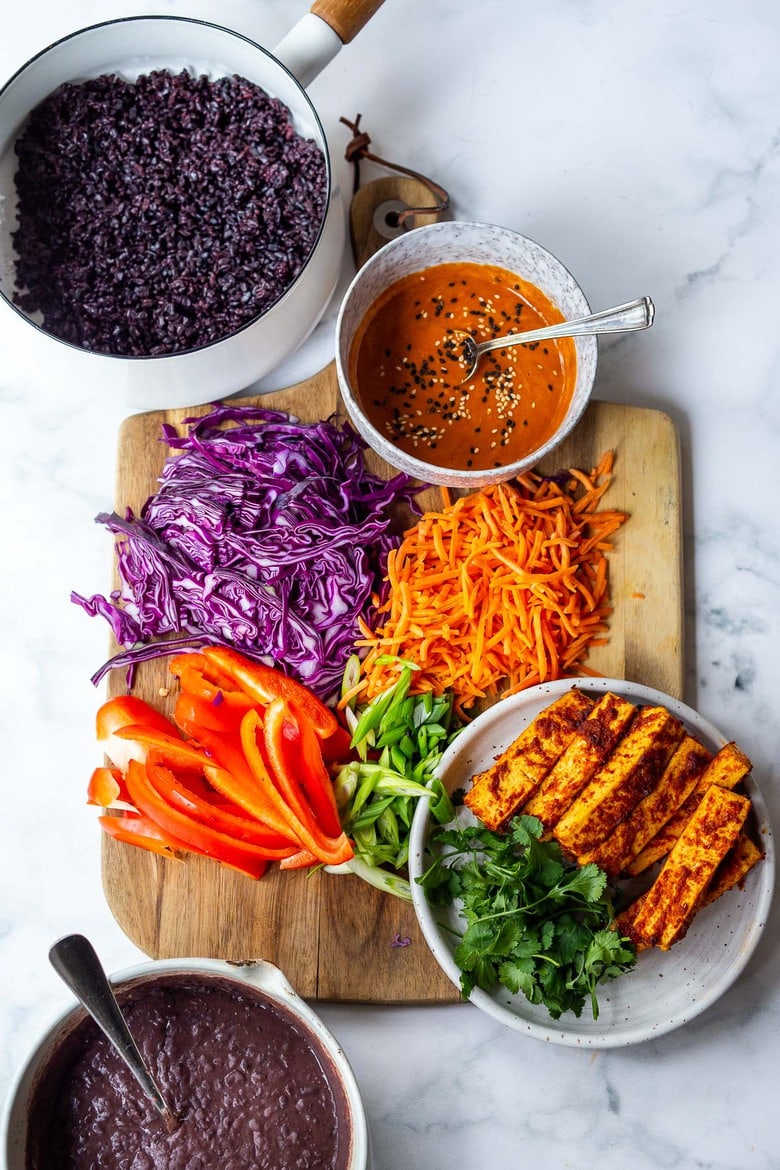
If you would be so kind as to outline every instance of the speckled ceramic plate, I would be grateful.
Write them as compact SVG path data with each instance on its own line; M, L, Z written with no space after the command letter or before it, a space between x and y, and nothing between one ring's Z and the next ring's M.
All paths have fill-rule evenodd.
M766 806L756 781L750 776L744 786L752 802L755 823L766 857L750 871L742 888L733 889L698 914L685 937L666 953L654 950L640 954L635 969L600 988L598 1021L594 1021L587 1004L579 1018L569 1012L554 1022L544 1007L530 1004L523 995L513 995L501 987L490 992L475 990L469 998L475 1006L516 1030L556 1044L600 1048L624 1046L656 1037L683 1025L709 1007L739 976L755 949L767 919L774 884L775 852ZM489 766L543 708L576 682L568 680L541 685L501 701L478 718L454 741L443 759L440 774L449 791L468 786L471 776ZM463 919L456 907L433 911L416 881L429 862L426 847L429 825L427 802L421 802L414 819L411 837L410 867L415 910L424 936L441 967L457 986L461 975L452 955L457 941L451 930L463 930ZM595 695L610 690L638 704L662 704L683 721L692 734L715 753L728 739L688 706L654 689L624 681L605 679L578 679L575 685ZM472 819L466 807L459 809L458 818Z

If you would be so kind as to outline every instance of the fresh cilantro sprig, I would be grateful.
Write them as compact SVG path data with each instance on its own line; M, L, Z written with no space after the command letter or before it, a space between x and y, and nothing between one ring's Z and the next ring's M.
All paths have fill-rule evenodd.
M581 867L565 859L557 842L541 840L543 824L535 817L523 816L512 819L507 832L500 835L481 825L434 829L428 846L435 859L419 879L432 905L461 904L467 925L453 956L461 971L461 991L466 998L475 987L487 990L500 983L514 994L521 993L533 1004L543 1004L554 1020L569 1010L579 1017L589 997L594 1020L598 1018L597 986L633 968L636 958L634 946L610 927L615 915L605 873L592 863Z

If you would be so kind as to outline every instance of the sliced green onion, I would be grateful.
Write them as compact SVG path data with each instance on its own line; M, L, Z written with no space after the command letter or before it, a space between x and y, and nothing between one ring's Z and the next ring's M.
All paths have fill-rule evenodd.
M384 841L398 850L400 846L400 837L398 819L393 811L392 806L388 805L382 811L377 819L376 824L377 831Z
M388 871L368 864L356 856L349 861L338 866L324 866L325 872L335 874L353 873L376 888L384 892L389 893L408 902L412 901L411 887L408 881Z

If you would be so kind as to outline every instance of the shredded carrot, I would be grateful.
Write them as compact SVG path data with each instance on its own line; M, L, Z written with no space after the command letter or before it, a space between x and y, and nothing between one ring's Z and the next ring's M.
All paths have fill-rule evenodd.
M589 474L571 468L566 484L531 473L454 500L443 492L443 508L423 515L388 562L386 600L378 610L373 631L362 622L358 647L367 650L362 666L363 698L372 698L394 682L393 665L381 660L389 653L413 660L419 668L413 681L415 690L453 691L457 708L463 713L477 701L575 673L593 673L583 662L590 647L605 642L610 607L606 555L611 547L610 538L628 517L615 509L598 510L612 477L613 455L608 451Z
M346 691L340 698L337 704L337 709L341 710L348 706L352 699L355 698L365 690L367 685L367 680L363 677L360 681Z

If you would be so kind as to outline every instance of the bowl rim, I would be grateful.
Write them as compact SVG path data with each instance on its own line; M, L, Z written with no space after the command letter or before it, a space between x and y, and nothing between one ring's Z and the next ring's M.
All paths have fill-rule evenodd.
M347 1170L371 1170L371 1146L366 1113L360 1089L349 1059L338 1040L314 1009L294 989L280 968L266 959L236 962L214 958L190 956L148 960L109 974L110 984L118 986L176 974L204 975L233 981L278 1004L282 1010L300 1021L327 1054L343 1087L348 1106L351 1138ZM4 1170L8 1168L8 1157L14 1141L13 1123L18 1110L20 1096L30 1078L36 1075L49 1048L64 1032L71 1021L85 1011L75 998L70 1000L39 1032L16 1071L5 1101L0 1132L0 1164Z
M583 315L592 312L583 289L570 270L555 254L535 239L510 227L479 220L446 220L416 228L391 240L365 262L351 280L340 304L335 327L335 362L340 391L351 420L365 441L392 466L423 482L457 487L472 488L512 478L531 469L562 443L578 423L591 400L598 370L598 345L596 336L587 336L577 339L593 353L593 370L589 385L578 408L565 418L553 436L531 454L498 468L475 470L443 468L400 450L369 421L352 386L347 366L348 360L342 353L344 334L344 320L353 299L370 273L394 251L413 247L413 240L422 236L444 235L459 230L493 233L511 241L530 246L548 258L581 298ZM434 266L421 262L421 269Z
M495 1002L490 993L475 989L468 999L473 1005L511 1030L554 1044L597 1050L623 1047L658 1038L690 1022L713 1004L741 975L758 946L766 925L774 893L776 863L773 830L766 802L755 778L748 776L745 781L762 833L765 857L761 864L760 886L754 913L755 925L728 971L728 977L691 1001L686 1011L666 1015L653 1027L627 1024L608 1031L594 1021L592 1034L566 1030L566 1016L543 1023L526 1019ZM545 705L572 687L601 694L610 690L640 703L664 705L690 727L713 743L723 746L729 741L726 735L683 701L646 685L625 680L600 677L575 677L539 684L502 699L484 712L458 736L446 751L436 772L442 776L464 748L507 712L544 699ZM422 934L434 957L455 986L459 986L460 972L448 948L440 943L438 927L424 893L416 880L422 871L429 827L429 803L420 801L413 817L410 839L409 864L413 906Z
M17 317L45 337L95 361L106 359L121 362L164 362L214 349L239 336L260 322L289 298L307 272L323 238L328 220L339 210L335 205L341 202L324 127L312 99L290 69L270 50L246 34L209 20L193 17L161 13L151 13L122 16L80 27L54 40L27 59L0 87L0 110L7 91L30 69L62 45L83 36L109 27L141 22L165 22L202 27L245 43L265 57L292 81L305 105L319 137L318 145L324 158L326 182L324 196L324 209L315 238L297 276L263 311L226 335L201 345L159 354L120 354L88 349L53 333L34 320L0 288L0 301L13 311ZM14 144L9 139L8 150Z

